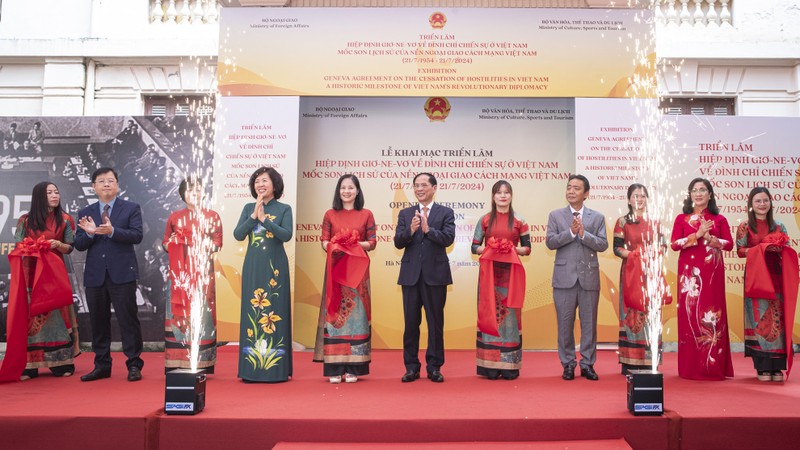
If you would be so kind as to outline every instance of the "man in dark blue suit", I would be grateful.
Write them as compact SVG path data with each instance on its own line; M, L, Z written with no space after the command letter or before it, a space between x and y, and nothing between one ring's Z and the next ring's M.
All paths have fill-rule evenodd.
M134 246L143 240L143 231L140 205L116 197L119 190L117 173L112 168L104 167L96 170L92 175L92 184L99 201L78 212L79 221L74 246L78 251L87 251L84 274L84 282L92 330L92 348L95 353L94 370L82 376L81 381L91 381L110 377L112 364L110 352L111 334L111 305L113 305L120 328L124 353L127 357L128 381L140 381L143 362L140 356L143 347L141 329L137 314L136 296L138 269Z
M403 339L403 353L406 372L401 379L402 382L411 382L419 378L421 365L418 355L422 311L424 307L428 329L428 347L426 353L426 369L428 378L435 382L444 382L440 369L444 362L444 342L443 337L444 309L448 285L453 284L446 248L454 243L455 233L454 210L432 202L437 189L437 181L431 173L421 173L416 175L413 182L414 192L419 204L400 211L394 239L395 248L404 249L398 281L402 288L405 325Z

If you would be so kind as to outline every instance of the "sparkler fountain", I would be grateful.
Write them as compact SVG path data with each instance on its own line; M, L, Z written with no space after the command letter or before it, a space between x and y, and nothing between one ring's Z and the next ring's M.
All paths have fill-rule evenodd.
M676 203L671 193L671 181L676 175L671 171L672 163L680 158L676 150L668 148L674 139L670 122L664 121L658 105L655 48L655 24L648 34L649 42L632 42L636 66L646 68L635 73L631 80L632 101L638 118L637 129L642 138L640 150L640 165L633 170L649 189L650 193L647 204L647 219L650 241L641 251L642 290L645 301L647 317L646 326L646 338L650 350L652 365L650 370L633 370L627 376L627 402L629 411L635 415L661 415L663 411L663 376L658 370L661 353L662 319L662 307L664 299L670 296L669 286L664 282L666 275L664 237L668 235L664 226L669 220L670 205ZM642 9L636 20L653 20L657 15L655 9L659 7L660 1L650 0L649 7Z
M204 194L204 187L211 184L214 132L206 134L204 130L213 130L214 120L214 108L209 105L216 92L209 92L203 99L191 105L191 118L200 125L198 134L190 133L192 144L191 161L187 163L184 171L187 180L191 180L187 185L185 196L188 205L192 207L191 220L180 222L176 245L170 244L174 251L183 252L182 262L175 267L171 264L170 277L177 290L184 293L184 301L188 302L188 321L181 318L182 341L189 344L189 355L190 368L172 370L166 374L165 400L165 414L193 415L200 412L205 408L206 376L204 369L199 368L201 339L212 315L211 306L208 301L209 286L213 287L214 267L213 254L219 250L212 238L212 231L221 225L217 214L206 214L210 209L210 197ZM198 59L197 70L209 70L209 63ZM214 330L212 342L216 342Z

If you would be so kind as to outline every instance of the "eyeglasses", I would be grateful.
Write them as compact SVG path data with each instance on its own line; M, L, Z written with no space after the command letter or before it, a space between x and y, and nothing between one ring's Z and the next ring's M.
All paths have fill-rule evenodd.
M705 188L700 188L698 189L693 189L689 192L693 194L699 193L700 194L704 194L709 192L709 190Z
M414 184L413 187L415 189L424 189L428 188L432 186L431 184Z
M114 179L98 179L94 181L97 184L107 184L111 185L116 184L117 181Z

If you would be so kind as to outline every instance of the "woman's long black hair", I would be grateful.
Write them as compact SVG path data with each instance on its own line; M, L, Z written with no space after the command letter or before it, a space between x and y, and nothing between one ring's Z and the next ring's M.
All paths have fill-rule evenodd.
M346 179L351 179L357 190L357 194L354 203L354 209L359 210L363 209L364 203L364 196L362 192L358 178L353 174L346 174L341 176L337 182L331 208L337 211L344 209L340 194L341 183Z
M509 182L505 180L499 180L493 185L492 190L491 212L490 215L487 229L491 229L493 225L496 220L497 214L497 209L496 204L494 199L494 195L498 192L501 187L505 186L511 195L513 200L513 191L511 186ZM507 225L509 230L513 228L514 222L514 213L513 208L510 201L509 206L509 212L508 223Z
M27 229L37 231L45 231L47 218L50 214L47 196L47 188L51 185L58 189L54 183L47 181L43 181L34 186L32 192L31 205L27 221ZM53 210L56 229L60 228L63 223L63 211L60 202Z
M687 191L687 196L684 201L683 206L683 214L692 214L694 211L694 207L691 195L691 191L694 185L699 182L703 183L708 191L710 196L707 208L710 213L715 215L719 214L719 209L716 203L713 186L709 180L699 177L692 180L689 185Z
M627 191L628 207L628 214L624 217L628 223L638 223L638 219L636 216L632 206L630 203L630 200L634 192L638 189L642 189L645 197L650 197L647 189L643 184L635 183L630 185Z
M776 230L776 224L773 215L772 197L769 191L766 187L760 186L752 189L749 194L747 203L748 213L748 226L752 231L753 233L757 233L757 221L755 213L753 209L753 200L754 196L760 193L764 193L770 198L770 208L767 213L766 219L770 233Z

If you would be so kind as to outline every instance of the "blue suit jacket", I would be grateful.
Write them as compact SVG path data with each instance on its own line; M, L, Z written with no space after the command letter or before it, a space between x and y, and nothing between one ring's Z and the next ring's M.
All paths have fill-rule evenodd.
M89 287L99 287L103 285L107 273L112 283L117 284L123 284L138 280L138 266L133 244L139 244L143 238L143 231L141 209L138 204L117 198L111 211L110 221L114 229L113 237L96 234L91 238L78 226L75 238L74 247L80 251L87 251L84 274L84 286ZM78 220L83 217L91 217L98 226L102 223L99 201L79 211Z
M429 233L423 234L421 227L412 235L410 231L410 223L419 209L417 205L400 211L394 239L395 248L404 249L398 281L398 285L409 286L416 285L421 277L424 283L430 285L451 285L452 281L449 259L445 249L454 242L455 234L455 223L453 210L434 202L428 215Z

